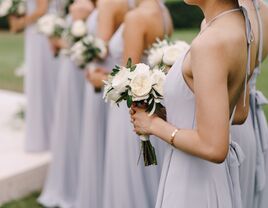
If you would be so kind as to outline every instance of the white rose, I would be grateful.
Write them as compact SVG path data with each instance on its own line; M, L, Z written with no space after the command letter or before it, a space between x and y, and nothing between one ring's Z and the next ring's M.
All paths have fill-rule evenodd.
M0 16L5 16L9 14L9 10L11 9L12 5L12 0L5 0L1 2L0 7Z
M171 45L173 46L166 47L164 50L163 63L169 66L172 66L181 54L182 52L181 48L180 48L175 45Z
M67 24L63 18L57 17L55 21L55 25L56 25L61 28L66 28Z
M48 14L44 16L39 19L37 23L38 30L42 33L47 36L52 36L55 31L55 24L56 16L52 14Z
M104 59L107 55L108 51L104 41L100 40L102 39L97 38L95 41L95 46L100 49L100 53L98 54L99 58Z
M113 103L117 103L115 102L121 97L120 92L119 94L116 90L112 89L114 90L111 90L111 86L108 85L104 87L105 99L107 101L109 101Z
M24 15L26 12L26 2L25 1L21 1L18 6L17 11L18 14L20 15Z
M145 73L140 73L138 74L134 77L133 78L130 83L131 91L131 93L133 97L133 101L139 101L147 99L152 88L153 83L151 77L149 73L143 72Z
M189 44L184 41L176 41L175 44L175 46L181 49L181 51L185 51L186 50L190 47Z
M93 42L94 41L94 37L91 35L86 36L84 39L83 37L83 41L86 43L84 44L89 44Z
M163 93L163 88L166 77L165 73L162 71L158 69L154 69L152 72L152 77L151 75L153 82L154 86L153 87L159 94L163 96L164 92Z
M153 67L161 63L162 62L163 54L163 50L160 48L156 49L153 49L151 50L149 55L148 58L148 62L151 67Z
M75 43L73 47L71 48L71 52L70 59L76 63L76 65L80 66L86 63L83 62L85 61L83 53L85 52L86 48L80 40L79 42Z
M71 33L74 37L78 37L79 38L85 36L87 32L87 28L84 22L85 21L80 20L75 21L72 25L71 29Z
M126 91L126 87L128 86L130 82L129 78L130 70L124 67L122 68L121 68L119 72L116 74L112 80L112 86L118 93L122 93L122 92Z
M147 65L143 63L138 63L140 64L136 64L136 66L135 70L130 73L129 74L129 78L132 79L139 74L143 74L145 73L149 75L150 73L150 67Z

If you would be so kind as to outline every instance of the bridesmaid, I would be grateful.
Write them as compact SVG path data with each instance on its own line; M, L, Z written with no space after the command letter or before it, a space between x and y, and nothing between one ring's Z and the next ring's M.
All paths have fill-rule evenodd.
M106 122L106 117L107 105L102 98L102 92L95 92L93 87L90 83L86 83L85 88L84 117L82 125L82 135L81 146L79 179L76 206L77 208L84 207L102 207L103 189L104 167L105 142ZM98 9L95 9L88 19L88 32L104 40L108 44L113 34L118 28L123 21L124 16L128 10L134 6L130 0L98 0ZM108 56L105 61L92 63L100 68L110 69L114 66L110 56ZM90 73L89 69L88 76Z
M164 88L164 95L167 114L167 122L156 115L149 117L145 110L133 106L131 113L135 131L140 134L154 134L171 145L167 152L161 178L156 208L169 208L182 207L193 208L242 208L238 167L244 155L237 144L232 141L229 135L230 128L236 108L240 109L241 102L243 108L243 101L246 94L241 97L246 81L253 71L257 49L256 42L251 43L251 30L248 16L244 8L239 8L238 1L232 0L223 2L215 0L206 0L198 1L192 0L185 3L199 6L203 11L206 22L203 28L192 44L191 48L182 56L178 60L170 70ZM240 115L240 122L244 122L248 113L244 110ZM251 48L256 48L250 52Z
M256 178L256 182L257 182L255 191L254 206L256 208L266 208L268 204L268 130L267 121L263 110L261 105L268 104L268 101L261 92L256 90L256 83L258 75L261 73L261 62L267 57L268 53L268 37L264 34L268 34L268 4L261 0L253 0L253 4L256 12L255 13L253 9L249 9L249 14L253 15L257 13L257 23L259 31L260 46L258 54L258 62L253 76L250 83L251 87L250 98L250 106L253 119L254 117L253 124L256 138L258 146L257 147L257 163L259 167L257 165ZM252 8L252 3L249 1L245 1L244 4L250 8ZM264 162L264 165L261 163Z
M81 128L83 113L84 88L85 82L83 71L76 67L69 57L61 56L61 62L59 80L59 87L55 110L55 121L52 133L53 142L52 147L52 153L53 159L49 169L48 175L45 186L39 199L39 202L46 207L57 207L66 208L73 207L76 198L78 178L78 167L80 147ZM90 1L79 0L70 6L70 14L73 20L86 19L94 7Z
M267 50L268 46L263 45L263 34L262 33L263 29L259 27L265 20L264 12L260 15L258 8L258 2L254 0L254 1L249 0L247 1L241 1L241 3L248 11L254 35L254 40L258 46L258 48L252 48L252 51L257 51L258 57L255 70L249 84L250 92L250 112L246 121L242 126L233 126L231 130L232 136L235 141L239 143L245 154L245 159L240 167L240 181L242 193L241 193L243 205L246 208L258 207L260 192L264 189L265 183L265 174L264 153L265 145L267 149L267 141L268 131L267 124L262 107L263 102L267 102L262 93L256 90L256 81L257 77L260 72L260 65L262 60L267 54ZM267 6L260 2L262 10L267 10ZM239 110L238 110L236 115L239 119ZM252 61L257 59L254 56ZM266 20L267 24L268 20Z
M57 71L58 64L51 51L49 45L47 38L39 34L35 26L36 21L48 11L55 10L55 0L54 0L49 4L50 1L46 0L27 0L27 15L22 17L11 17L10 21L11 23L11 30L17 32L25 29L25 59L27 71L24 84L27 102L25 150L27 151L34 152L47 151L50 147L50 140L51 124L53 120L53 108L55 100L55 92L57 88L58 69Z
M104 193L103 199L104 201L103 208L118 207L126 207L130 208L143 207L153 207L155 203L161 168L161 150L165 148L163 143L153 141L157 149L159 163L158 167L144 167L142 160L137 167L137 162L140 151L139 140L138 136L133 133L129 119L127 106L121 105L120 108L114 106L109 108L107 122L105 166ZM168 11L160 1L156 0L142 0L136 2L138 6L127 14L124 23L116 32L110 41L109 46L109 50L114 62L113 65L118 64L125 65L130 56L135 64L145 60L143 52L155 41L158 36L161 40L166 35L172 34L172 23ZM105 74L103 73L102 79L95 78L102 75L100 71L95 73L90 74L90 79L93 85L99 87L103 84L100 80L105 79Z

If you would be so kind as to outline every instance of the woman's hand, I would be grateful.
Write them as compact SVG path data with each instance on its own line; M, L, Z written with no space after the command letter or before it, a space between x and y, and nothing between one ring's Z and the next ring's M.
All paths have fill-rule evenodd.
M150 117L148 111L147 113L145 108L143 108L137 107L133 105L130 110L131 118L131 122L132 122L134 126L134 130L137 134L142 135L150 135L152 134L152 130L153 120L158 117L155 114L151 116Z
M51 37L53 38L49 38L49 42L50 42L51 49L54 55L57 56L60 50L64 48L68 48L68 44L62 39L57 37Z
M96 88L102 88L104 84L103 81L107 79L107 75L105 70L101 68L98 68L94 70L87 70L86 75L87 80Z
M87 0L78 0L80 1L76 1L70 6L69 10L71 15L74 21L75 20L85 20L93 10L94 8L94 6L92 2Z
M11 16L9 17L10 31L15 33L20 32L24 29L26 25L25 22L25 18L23 17L19 17Z

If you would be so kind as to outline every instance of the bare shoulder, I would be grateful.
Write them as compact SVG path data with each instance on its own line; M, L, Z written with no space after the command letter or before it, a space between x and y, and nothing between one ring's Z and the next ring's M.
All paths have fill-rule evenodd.
M134 9L126 14L125 19L125 21L124 21L126 25L137 26L137 30L139 28L143 28L143 27L145 24L143 16L144 15L142 10L138 8L137 8L135 9Z
M224 59L228 60L230 59L234 60L234 57L239 56L240 56L241 52L241 48L242 50L246 48L246 41L245 32L242 27L242 29L235 28L235 27L231 25L227 25L227 27L225 28L221 26L217 26L208 28L198 37L195 39L192 45L191 53L192 55L205 54L203 53L213 55L213 57L216 55L221 56L223 60Z
M114 10L119 10L123 7L121 6L127 5L125 0L99 0L97 4L98 8L101 9L109 11Z

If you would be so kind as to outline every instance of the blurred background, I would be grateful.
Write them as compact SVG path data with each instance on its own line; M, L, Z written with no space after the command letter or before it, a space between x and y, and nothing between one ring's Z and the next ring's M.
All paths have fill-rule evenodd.
M42 179L39 171L43 171L49 161L49 155L23 155L22 150L16 149L21 147L21 140L23 136L23 106L25 101L23 95L23 75L24 52L24 38L23 33L19 34L12 34L8 32L8 24L6 18L0 18L0 208L35 208L42 207L35 202L39 194L38 190L42 184ZM175 29L174 38L184 40L190 43L199 31L199 27L203 17L201 11L196 8L188 6L182 2L174 0L167 0L166 4L170 11L174 24ZM22 178L21 172L16 176L12 171L15 167L19 167L28 162L33 168L39 167L38 171L34 169L32 175L27 176L30 178L36 175L40 175L40 181L33 180L32 188L24 188L31 185L17 182ZM262 66L262 71L263 75L259 77L257 84L259 89L268 97L268 60L266 60ZM9 119L14 119L15 125L7 129L6 124L10 123ZM10 104L5 99L15 100L16 105ZM26 158L20 163L13 162L21 157ZM9 151L2 143L9 144ZM266 116L268 116L268 106L265 107ZM8 111L12 111L8 114L4 114ZM7 171L6 167L11 170ZM22 121L18 121L20 117ZM11 142L6 140L13 140ZM22 167L19 171L22 171Z

